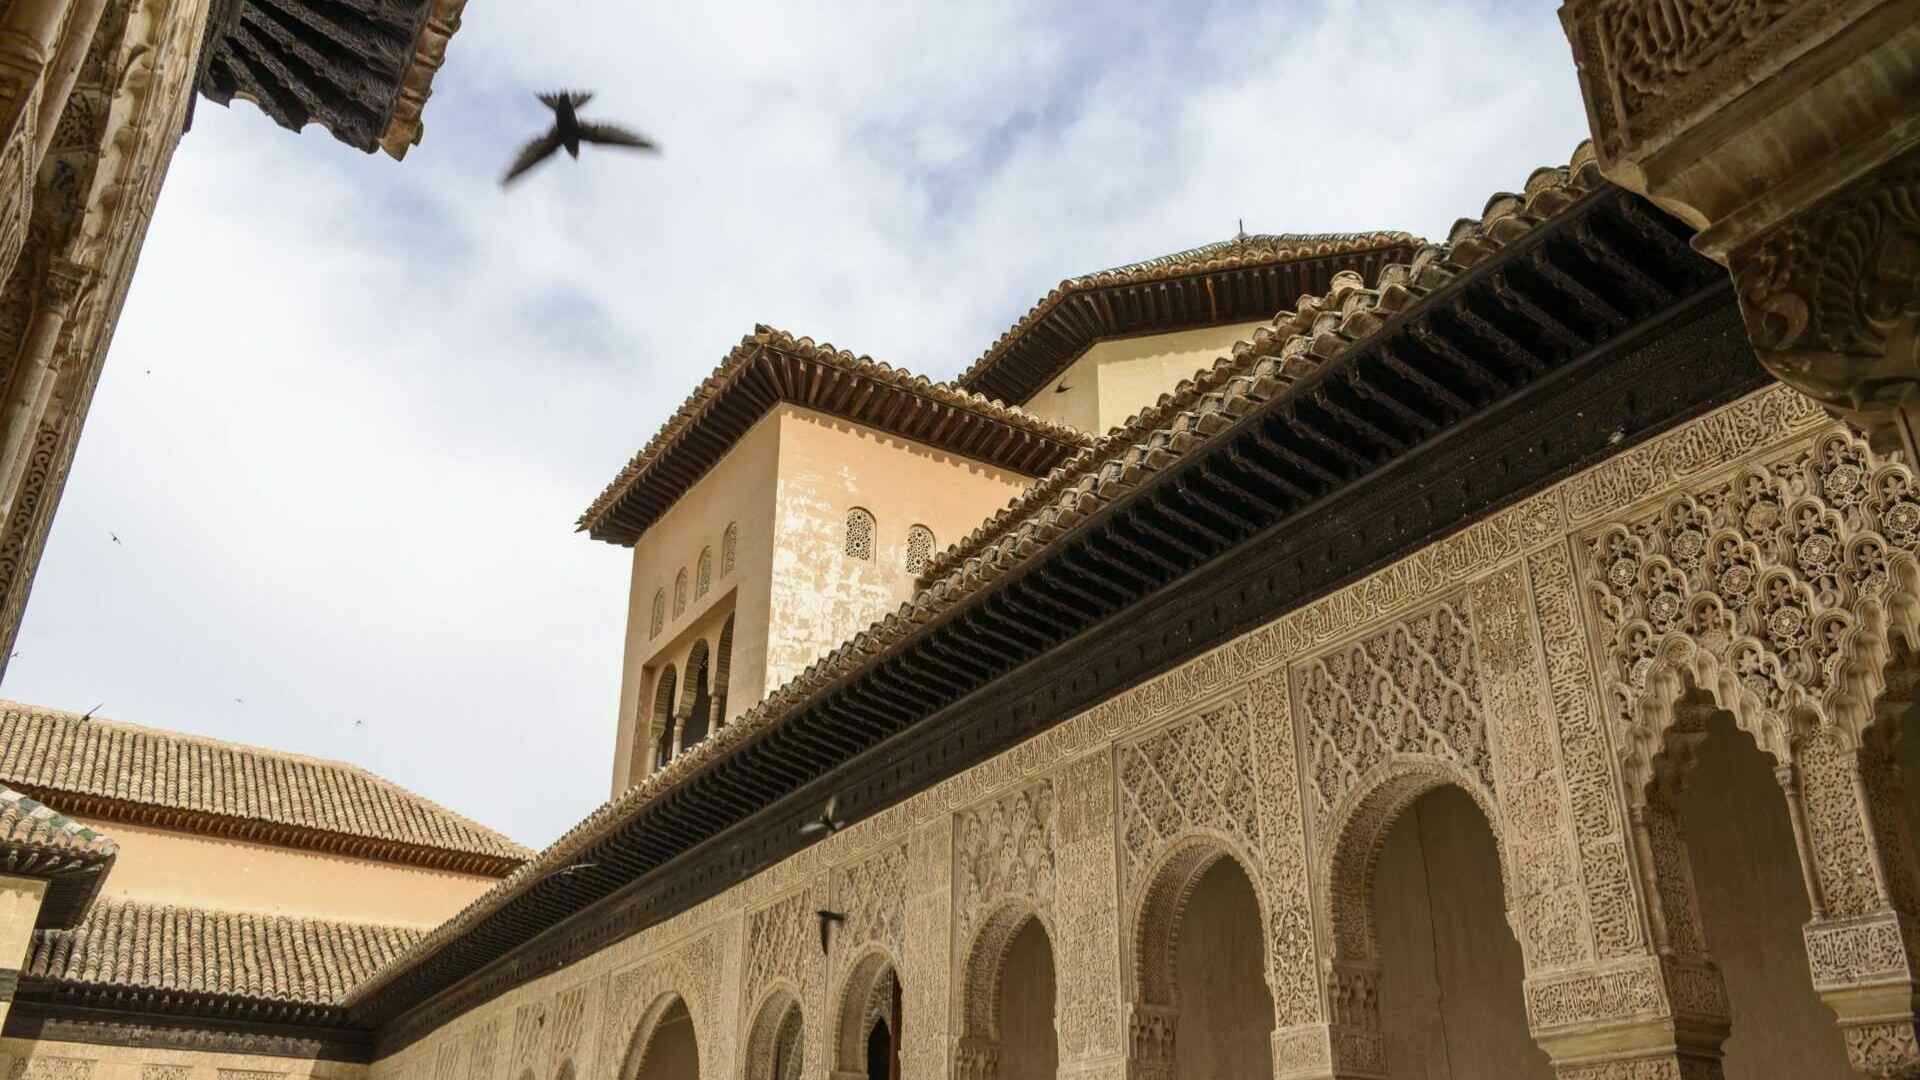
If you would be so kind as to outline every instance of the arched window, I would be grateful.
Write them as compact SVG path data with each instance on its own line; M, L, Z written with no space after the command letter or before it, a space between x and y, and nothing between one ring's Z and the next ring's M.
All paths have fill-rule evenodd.
M666 590L662 588L657 590L652 603L649 638L657 637L664 627L666 614Z
M875 520L872 514L864 509L856 508L849 511L846 521L845 553L848 557L871 561L874 555L875 533Z
M905 566L907 572L917 575L925 571L933 553L935 541L934 535L928 527L916 523L908 530Z
M708 732L712 699L709 687L710 650L706 639L700 639L692 646L685 670L685 684L681 691L676 725L679 729L679 752L689 750L703 740Z
M734 571L737 557L738 531L738 523L730 523L726 528L723 535L720 572L722 577L728 576Z
M682 568L677 575L674 587L673 613L676 618L685 612L688 600L688 574L686 569Z
M695 599L705 596L710 589L712 581L713 559L712 548L703 548L698 561L695 585Z

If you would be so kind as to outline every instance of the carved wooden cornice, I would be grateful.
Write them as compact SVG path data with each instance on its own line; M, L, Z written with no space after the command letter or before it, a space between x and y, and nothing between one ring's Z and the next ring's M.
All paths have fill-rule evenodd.
M210 14L197 80L198 91L223 106L237 97L253 102L283 127L296 130L317 122L341 141L369 153L381 148L398 160L422 137L422 114L449 41L459 27L465 0L220 0Z

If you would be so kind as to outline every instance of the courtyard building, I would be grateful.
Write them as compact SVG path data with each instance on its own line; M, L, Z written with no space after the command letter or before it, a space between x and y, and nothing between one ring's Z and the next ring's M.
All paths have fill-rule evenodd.
M1920 395L1920 19L1911 3L1567 2L1562 13L1595 139L1494 194L1437 240L1395 231L1242 235L1063 281L949 383L779 329L752 327L580 516L582 533L632 550L609 800L539 853L355 767L12 703L0 705L0 1056L11 1080L814 1080L1141 1078L1676 1080L1920 1076ZM292 0L13 0L0 22L37 49L5 154L18 318L0 465L26 459L0 546L14 622L138 241L68 249L37 222L65 147L122 180L70 223L88 238L150 205L193 95L250 98L293 127L315 119L352 145L403 152L459 11L449 2L364 5L390 32L305 47L261 30L281 16L337 26ZM127 159L63 137L92 68L68 59L145 40L155 144ZM272 48L359 65L357 77L262 84Z

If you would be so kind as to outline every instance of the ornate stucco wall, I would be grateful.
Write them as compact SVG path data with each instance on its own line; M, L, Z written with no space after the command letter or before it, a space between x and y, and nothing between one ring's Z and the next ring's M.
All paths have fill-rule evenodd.
M1675 762L1662 741L1708 712L1729 717L1785 765L1781 789L1798 830L1817 916L1806 931L1814 978L1857 1065L1904 1054L1898 1026L1848 1009L1851 989L1885 982L1881 930L1907 902L1905 855L1861 837L1862 796L1827 764L1865 739L1895 631L1912 628L1920 515L1906 467L1877 460L1805 399L1776 386L1653 440L1067 721L997 758L829 838L713 900L490 1002L373 1066L374 1080L502 1080L626 1077L676 994L693 1016L703 1077L755 1076L771 1008L800 1002L808 1077L848 1068L842 1022L883 960L901 973L906 1076L991 1075L993 963L1015 930L1037 917L1059 972L1055 1019L1062 1076L1170 1076L1179 1018L1173 940L1195 880L1225 857L1243 870L1258 899L1277 1077L1376 1076L1384 1065L1373 877L1395 818L1429 790L1456 788L1493 828L1505 917L1521 957L1526 1027L1566 1078L1704 1075L1727 1020L1727 990L1684 918L1696 905L1677 821L1664 817L1655 774ZM823 956L814 911L846 911Z

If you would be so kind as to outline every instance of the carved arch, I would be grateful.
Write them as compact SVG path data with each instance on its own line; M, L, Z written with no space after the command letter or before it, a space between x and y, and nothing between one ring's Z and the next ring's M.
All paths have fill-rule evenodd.
M799 989L784 978L770 985L760 998L751 1014L754 1018L748 1030L745 1048L745 1080L782 1080L788 1073L780 1067L779 1053L786 1044L805 1028Z
M1650 518L1611 524L1587 540L1587 588L1604 641L1603 683L1608 689L1619 753L1630 790L1645 789L1678 707L1695 686L1778 761L1791 763L1797 742L1812 730L1831 731L1856 748L1873 720L1897 641L1920 647L1920 487L1906 464L1878 459L1859 438L1829 431L1793 460L1744 467L1720 483L1674 497Z
M697 1051L704 1063L708 1051L708 1044L702 1033L702 1019L684 996L673 990L668 990L658 994L641 1014L629 1037L618 1080L636 1080L644 1066L659 1024L676 1002L688 1013Z
M1130 937L1134 975L1133 991L1139 1004L1170 1008L1178 1007L1175 963L1178 953L1178 938L1186 907L1199 881L1223 858L1236 863L1252 887L1258 905L1262 935L1268 932L1270 914L1268 900L1260 884L1265 879L1258 861L1239 844L1220 834L1195 830L1180 837L1166 847L1154 865L1137 902ZM1263 972L1271 967L1263 956Z
M896 957L883 947L871 943L851 966L833 998L832 1022L834 1026L833 1060L829 1071L857 1072L865 1068L868 1033L871 1027L875 996L885 991L893 981L898 981L900 968Z
M1038 920L1057 958L1057 937L1054 925L1043 910L1024 896L1002 900L982 919L964 956L960 1035L963 1040L997 1044L1000 1034L998 1028L1001 982L1007 956L1016 936L1032 921Z
M1495 800L1474 775L1452 762L1438 757L1403 755L1371 769L1336 807L1323 873L1319 875L1322 909L1326 914L1333 962L1370 968L1378 959L1371 899L1378 860L1388 833L1401 814L1422 795L1448 784L1468 793L1481 811L1494 838L1505 896L1513 879ZM1513 921L1510 906L1506 913L1511 930Z

